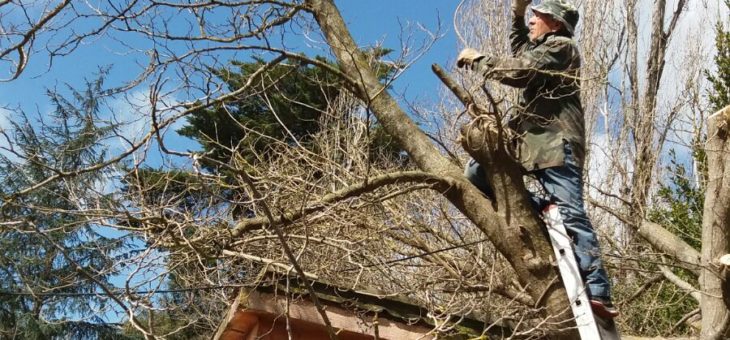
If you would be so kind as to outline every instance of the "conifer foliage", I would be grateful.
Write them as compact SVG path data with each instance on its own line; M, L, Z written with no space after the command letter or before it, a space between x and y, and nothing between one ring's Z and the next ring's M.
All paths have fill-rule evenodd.
M114 315L111 308L114 304L101 290L101 285L108 285L115 272L116 257L124 256L128 238L109 238L87 215L80 213L94 197L102 199L103 194L94 189L103 186L106 175L104 171L86 171L82 170L103 161L105 155L101 141L113 130L112 126L100 123L99 110L105 73L103 72L98 80L87 82L85 91L70 90L70 99L55 90L49 90L48 95L55 107L52 113L36 118L21 112L15 115L10 129L3 131L6 137L11 137L16 143L0 155L0 195L6 198L0 208L0 327L0 338L9 339L92 338L119 339L115 325L106 316ZM34 190L26 190L49 179L54 179ZM60 171L68 175L53 177Z
M722 22L718 22L715 29L716 31L715 45L717 49L717 53L714 58L715 66L718 68L716 73L707 72L707 77L712 86L709 96L709 99L713 112L721 109L730 104L730 27L725 27ZM725 0L726 5L730 10L730 0Z

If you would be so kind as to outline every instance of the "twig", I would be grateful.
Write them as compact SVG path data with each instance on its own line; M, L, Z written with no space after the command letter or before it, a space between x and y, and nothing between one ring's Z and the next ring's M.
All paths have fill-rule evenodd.
M672 326L668 333L670 334L674 333L674 332L677 328L688 320L695 315L699 314L701 309L697 308L684 315L679 321Z
M664 279L664 275L660 274L656 274L656 275L652 277L647 281L635 292L628 298L624 300L628 302L629 302L633 301L646 291L654 284Z
M310 297L318 312L322 318L327 330L330 340L337 340L338 338L328 317L316 293L307 277L307 273L302 269L287 242L282 230L281 226L274 217L267 204L263 201L263 197L256 187L251 178L245 171L239 171L238 173L246 184L248 185L253 197L257 200L261 202L262 209L268 220L275 234L276 234L287 257L297 273L300 277L310 294Z

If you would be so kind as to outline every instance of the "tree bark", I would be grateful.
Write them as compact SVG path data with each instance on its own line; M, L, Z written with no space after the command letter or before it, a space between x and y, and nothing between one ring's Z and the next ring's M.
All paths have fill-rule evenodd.
M637 232L656 249L676 258L681 263L684 268L688 269L697 274L700 274L701 255L691 246L679 237L665 228L658 224L644 219Z
M535 302L536 307L543 308L543 316L550 318L549 325L552 336L561 339L578 339L577 331L568 328L573 324L567 297L554 269L550 264L551 248L542 231L542 224L527 202L523 183L522 188L511 187L517 183L513 173L506 172L509 166L490 169L490 179L505 179L495 182L495 191L509 193L502 196L502 202L497 204L497 211L483 194L463 177L461 169L446 158L398 105L385 89L352 38L340 14L332 0L307 0L306 4L320 27L340 66L343 73L353 80L354 92L367 104L383 127L409 155L412 161L422 170L447 179L451 186L442 191L444 196L483 232L512 266L520 283Z
M727 331L727 324L730 317L730 312L725 304L723 297L727 299L730 292L723 290L722 268L718 266L721 257L730 252L730 139L730 105L708 118L708 137L705 148L707 156L708 168L708 178L706 190L702 226L702 249L701 253L703 266L699 281L701 289L703 293L701 302L702 324L701 339L722 339Z
M680 0L676 3L676 7L666 31L664 27L667 19L666 12L667 0L656 0L652 13L651 40L649 53L647 61L646 89L642 98L639 114L634 116L634 135L636 147L636 156L634 164L634 176L631 193L631 205L635 212L637 220L642 220L645 214L644 208L647 203L647 199L652 177L658 156L657 147L655 140L658 136L659 145L662 145L667 133L666 128L657 135L656 121L657 117L657 98L666 61L666 53L669 41L685 6L685 0ZM634 93L638 94L638 83L633 83Z

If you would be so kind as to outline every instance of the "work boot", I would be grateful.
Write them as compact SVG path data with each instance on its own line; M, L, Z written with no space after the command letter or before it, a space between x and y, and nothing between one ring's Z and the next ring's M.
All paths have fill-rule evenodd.
M595 296L590 298L590 302L593 312L600 317L606 319L612 319L618 316L620 314L608 297Z

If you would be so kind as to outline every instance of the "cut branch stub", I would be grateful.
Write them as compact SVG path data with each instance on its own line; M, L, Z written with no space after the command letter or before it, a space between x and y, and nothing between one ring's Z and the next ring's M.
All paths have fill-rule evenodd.
M720 266L724 269L725 268L730 268L730 254L726 254L721 257L720 256L719 262Z
M486 179L490 184L495 196L496 210L502 214L508 223L514 223L513 217L515 213L530 219L527 223L542 226L541 221L530 204L529 197L523 180L524 170L508 151L508 146L503 137L505 133L501 132L502 127L492 120L483 117L491 117L485 113L481 113L470 123L462 127L461 143L467 153L481 165L484 171Z
M730 254L724 254L718 261L719 271L722 284L723 298L726 308L730 311Z
M514 223L513 217L514 212L529 219L523 224L532 224L540 227L536 230L542 231L542 223L529 202L528 193L522 179L524 172L521 166L510 153L509 143L506 138L509 134L497 119L501 115L497 112L488 112L481 106L475 103L473 97L450 77L440 66L433 64L432 70L469 110L474 120L461 128L461 143L467 153L483 167L487 180L495 194L495 207L505 218L508 224Z

